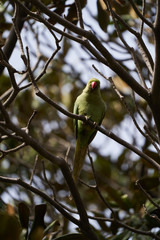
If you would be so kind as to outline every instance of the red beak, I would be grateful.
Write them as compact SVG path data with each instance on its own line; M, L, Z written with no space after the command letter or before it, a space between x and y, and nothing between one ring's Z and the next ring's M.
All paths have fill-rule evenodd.
M96 82L92 82L91 85L92 89L94 89L97 85L97 83Z

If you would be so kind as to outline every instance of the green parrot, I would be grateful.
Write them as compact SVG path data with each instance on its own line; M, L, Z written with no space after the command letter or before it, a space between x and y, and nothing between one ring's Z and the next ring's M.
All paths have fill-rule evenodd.
M83 115L87 118L94 122L98 125L101 125L103 119L105 115L106 110L106 106L101 96L100 89L100 82L99 80L95 78L91 78L86 86L83 91L77 98L74 105L74 114ZM80 174L85 158L88 147L88 146L94 138L97 132L97 130L86 123L80 120L74 120L74 126L76 138L76 143L74 159L73 170L73 178L76 183L78 181L77 180Z

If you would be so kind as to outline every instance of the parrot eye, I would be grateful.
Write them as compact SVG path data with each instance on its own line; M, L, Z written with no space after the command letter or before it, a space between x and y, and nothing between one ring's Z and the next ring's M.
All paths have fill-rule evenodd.
M96 82L92 82L91 85L92 89L94 89L97 85L97 83Z

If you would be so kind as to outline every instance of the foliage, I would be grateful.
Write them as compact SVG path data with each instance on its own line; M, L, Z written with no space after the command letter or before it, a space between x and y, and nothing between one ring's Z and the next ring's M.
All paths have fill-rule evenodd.
M0 201L0 226L4 226L0 231L0 239L10 240L19 239L43 239L48 240L57 239L101 239L121 240L134 239L160 239L159 185L160 155L159 147L160 137L160 121L159 50L160 28L159 23L160 5L159 1L152 0L77 0L73 1L65 0L39 0L27 1L11 0L13 1L0 1L0 141ZM101 82L101 90L103 98L107 106L106 116L103 122L103 128L95 126L92 122L88 121L90 125L97 128L99 132L90 147L78 185L74 184L71 174L75 144L75 139L73 127L73 119L77 117L72 114L73 106L75 100L91 77L97 77ZM36 210L40 215L37 229L36 218ZM86 121L82 116L81 120Z

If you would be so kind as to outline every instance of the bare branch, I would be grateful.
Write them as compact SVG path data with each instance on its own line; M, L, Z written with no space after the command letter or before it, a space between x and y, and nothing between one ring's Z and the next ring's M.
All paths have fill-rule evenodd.
M17 41L17 38L15 33L14 26L12 26L11 30L4 47L3 50L5 56L7 60L9 59L13 51ZM21 8L19 12L18 10L18 14L16 20L16 24L19 31L20 32L22 30L24 23L26 15L25 10L24 12ZM0 65L0 73L1 75L4 69L4 66ZM26 4L25 2L25 7L28 8L30 4L28 1Z
M12 148L8 150L2 150L0 149L1 154L0 159L2 159L7 155L11 153L17 152L17 151L26 146L26 145L27 144L23 143L14 148Z
M133 0L129 0L129 1L131 4L134 10L140 19L147 25L152 29L154 29L154 28L153 24L146 19L143 15L144 14L141 14L134 2Z
M97 177L96 174L94 167L93 160L88 150L88 155L90 160L93 173L96 184L94 188L95 189L96 189L98 195L102 201L111 212L112 213L115 220L116 220L116 215L114 211L110 205L104 198L99 188L98 183Z
M34 110L33 113L29 119L26 127L26 131L29 132L29 130L31 123L37 112L38 111Z
M15 92L17 93L19 89L15 79L14 73L17 72L8 62L8 61L4 54L2 50L0 48L0 59L1 63L5 65L7 68L10 76L11 82Z
M33 168L32 171L30 179L30 185L32 185L33 179L36 169L36 168L38 161L38 155L36 155Z
M76 7L77 11L78 19L80 23L80 26L83 30L84 28L83 20L82 16L82 12L81 5L79 0L75 0Z
M160 83L159 79L160 73L160 67L159 69L160 63L160 56L159 52L160 46L160 40L159 42L160 36L160 1L157 1L158 6L157 7L157 14L155 24L155 32L154 30L155 38L155 65L153 78L153 82L151 92L151 100L150 104L156 125L158 133L159 139L159 143L160 141L160 113L159 115L160 109L160 103L159 105L160 99L160 93L159 95L160 89Z
M112 7L110 1L106 0L104 1L109 3L107 4L110 12L111 12L112 17L114 24L115 27L118 35L119 39L121 39L122 42L128 51L128 53L129 51L131 55L136 67L137 71L138 74L140 79L143 84L143 85L147 90L147 87L143 78L143 75L142 75L140 67L138 62L138 58L137 58L135 50L131 47L129 45L125 39L123 37L117 22L115 18L115 15L113 9L112 11Z
M45 193L38 189L23 181L19 178L12 178L0 176L0 181L3 182L8 183L17 184L28 190L29 190L34 193L40 196L53 206L62 214L68 219L72 222L78 226L80 225L80 222L69 214L68 213L68 212L63 209L65 208L63 208L54 200Z
M17 38L18 41L20 46L21 53L21 57L25 62L25 56L23 44L20 34L20 32L17 25L16 18L18 14L18 11L20 11L19 6L18 4L15 4L15 10L14 15L12 19L14 28Z
M46 174L44 161L42 159L41 163L42 162L43 171L43 175L46 183L49 185L50 189L52 189L53 195L55 200L56 198L56 192L53 185L48 181Z
M145 13L146 5L146 0L143 0L142 3L142 14L144 17ZM144 22L142 19L140 29L140 34L142 37L144 26Z
M159 240L160 238L150 231L145 231L138 229L136 229L124 223L123 222L116 219L116 220L112 218L106 218L102 217L92 216L89 215L88 217L93 220L100 221L109 222L113 223L111 222L116 222L119 226L123 227L131 231L132 232L136 232L134 233L141 234L146 236L150 236L154 239Z
M137 44L143 58L144 62L148 68L151 74L153 74L154 63L152 57L143 40L141 35L127 24L117 13L112 10L112 13L119 23L120 22L126 29L126 30L135 36L137 40ZM105 2L106 4L107 2L108 1L104 0Z
M1 125L0 123L0 132L5 135L1 136L1 140L4 140L10 137L22 142L23 140L21 137L17 136L16 135L16 134L9 131L4 128L6 128L6 124L2 124L5 126L3 128Z

